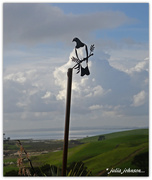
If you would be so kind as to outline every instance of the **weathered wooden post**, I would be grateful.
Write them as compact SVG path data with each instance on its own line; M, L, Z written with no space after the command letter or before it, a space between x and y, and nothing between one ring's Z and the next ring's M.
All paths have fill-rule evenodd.
M67 162L68 146L69 129L70 115L70 111L71 97L72 81L72 73L73 69L71 68L69 68L67 74L68 79L67 82L67 90L66 105L65 121L64 139L63 154L63 161L62 172L62 176L66 176L66 170Z

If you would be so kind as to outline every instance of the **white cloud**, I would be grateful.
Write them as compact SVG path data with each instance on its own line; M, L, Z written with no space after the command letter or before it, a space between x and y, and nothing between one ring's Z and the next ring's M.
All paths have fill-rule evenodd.
M6 80L10 80L15 81L22 84L23 83L27 80L26 79L23 72L18 72L14 74L13 73L8 75L3 79Z
M144 87L131 81L134 76L130 76L124 72L122 72L110 66L107 60L102 60L92 57L91 61L90 72L91 72L90 76L86 76L82 77L73 70L73 82L71 118L75 120L74 124L78 125L82 117L85 119L81 124L87 123L91 125L91 119L98 125L101 118L109 120L109 124L113 122L113 119L121 118L122 119L127 116L131 116L130 112L135 116L146 113L145 104L147 104L148 98L147 84L145 84L145 79L139 79L144 82ZM14 123L11 121L22 121L24 125L28 122L32 125L37 121L41 122L43 120L45 127L45 121L47 127L49 119L57 126L60 121L64 119L65 104L67 80L67 70L70 65L71 68L71 61L70 61L62 66L54 68L48 62L42 61L44 62L21 65L14 65L14 67L6 68L4 75L4 112L6 122ZM25 77L26 81L23 83L17 81L18 77ZM24 127L20 122L18 126ZM137 109L141 107L141 103L143 108L139 110ZM17 73L18 68L21 73ZM130 100L133 96L133 101ZM138 77L139 73L135 75ZM148 78L147 74L144 75ZM121 120L119 122L121 125Z
M22 108L23 107L27 106L28 105L24 102L17 102L16 106L17 104L17 106Z
M103 109L101 108L104 106L101 105L93 105L88 108L91 110Z
M98 97L102 96L107 93L111 91L110 89L106 90L103 89L101 85L97 84L99 83L95 81L95 78L93 78L93 80L88 77L90 76L86 76L82 77L79 75L81 74L75 75L76 71L74 70L73 69L73 74L72 89L74 92L74 98L80 98L81 96L84 97L89 97L93 96L94 97ZM57 95L57 100L65 100L66 98L67 77L66 74L67 74L67 70L69 67L73 67L74 65L71 60L71 57L76 55L73 55L74 49L70 55L68 63L67 63L64 65L55 69L55 70L53 73L55 80L55 84L60 87L59 93ZM93 63L91 62L89 62L89 66L90 70Z
M12 112L12 111L16 112L21 111L19 112L28 111L47 111L50 109L45 105L52 102L49 101L53 101L55 96L55 90L56 88L54 84L54 80L52 77L52 73L53 67L50 66L53 64L48 65L48 62L43 62L43 66L41 63L27 64L22 65L22 64L9 67L8 67L4 73L4 112Z
M64 100L66 95L66 88L67 84L66 80L67 76L66 77L68 68L72 67L70 66L71 64L71 58L66 64L60 67L56 68L55 69L53 73L53 75L55 79L55 84L60 87L60 89L56 97L58 101L59 100ZM74 82L72 87L73 88L74 86Z
M14 43L13 42L17 43L30 44L49 42L61 40L67 43L67 39L72 39L76 35L82 37L88 37L89 33L95 30L100 29L111 28L115 28L122 25L126 23L131 23L135 21L135 20L128 17L122 12L114 11L106 11L87 14L76 15L72 14L65 14L62 10L57 7L50 5L52 4L34 3L4 3L4 44Z
M149 70L149 58L146 58L142 61L138 62L135 66L135 67L129 69L128 72L130 74L131 74L135 72L142 72L144 70L148 72Z
M113 116L118 117L123 117L123 115L121 111L121 109L125 108L124 107L119 105L115 106L109 105L105 104L107 105L93 105L88 108L92 111L92 112L96 110L99 110L100 112L100 116L102 113L102 116L107 118L110 117L115 117Z
M104 93L104 89L99 85L93 88L94 94L93 92L94 96L102 96Z
M148 70L148 58L144 58L149 56L149 51L146 49L144 49L145 44L143 44L143 47L138 49L131 46L132 48L133 49L129 49L124 47L118 50L116 49L111 50L110 53L111 56L110 57L108 60L110 64L110 65L119 70L120 70L129 74L133 72L134 71L138 71L138 72L144 69ZM123 44L122 46L124 46Z
M146 101L146 92L144 91L142 91L137 94L133 96L133 102L132 106L137 107L143 105Z
M43 99L46 99L51 97L51 92L47 91L44 96L40 97Z

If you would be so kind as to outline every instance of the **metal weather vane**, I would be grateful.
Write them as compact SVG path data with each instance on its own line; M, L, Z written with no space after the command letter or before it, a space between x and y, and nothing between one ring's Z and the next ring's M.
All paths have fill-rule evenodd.
M75 50L76 58L74 57L71 58L74 63L75 61L76 65L71 69L77 69L77 75L81 70L81 76L87 75L91 74L90 73L88 66L88 61L89 57L91 57L93 55L94 47L95 49L94 44L90 46L90 54L88 54L88 49L87 45L82 42L77 38L74 38L72 42L76 41L74 42L76 42ZM83 51L83 55L82 57L82 53ZM81 59L80 57L81 55ZM85 62L84 64L83 62L84 62ZM82 66L82 62L83 64Z
M94 44L90 46L90 54L88 54L88 50L87 45L81 42L78 38L74 38L73 41L73 42L75 41L76 42L75 51L76 58L74 57L72 57L72 61L76 63L73 67L74 68L69 68L67 74L67 91L66 104L65 121L64 141L63 148L63 159L62 172L62 176L66 176L67 170L66 165L67 167L67 162L68 148L68 144L69 130L70 116L71 98L72 80L72 73L73 69L77 69L77 75L81 70L81 76L87 75L91 74L90 73L88 66L88 59L93 55L94 47L95 49ZM82 53L83 52L85 53Z

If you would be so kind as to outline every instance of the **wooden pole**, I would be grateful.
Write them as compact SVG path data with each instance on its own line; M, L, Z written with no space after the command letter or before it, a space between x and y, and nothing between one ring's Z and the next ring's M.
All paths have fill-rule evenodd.
M67 74L68 79L67 84L67 90L66 105L65 121L64 139L63 152L63 159L62 172L62 176L66 176L67 159L68 149L68 144L69 130L70 114L71 97L72 79L72 70L74 69L70 68L69 67Z

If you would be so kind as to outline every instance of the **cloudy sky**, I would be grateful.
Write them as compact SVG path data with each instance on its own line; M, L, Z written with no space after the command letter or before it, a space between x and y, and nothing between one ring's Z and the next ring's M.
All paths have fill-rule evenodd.
M149 7L148 3L81 3L8 3L4 3L3 6L3 103L3 125L4 131L46 128L64 128L67 70L75 64L70 59L75 55L74 51L75 43L71 42L74 37L79 37L82 41L87 44L89 49L91 44L95 44L94 56L89 59L90 76L81 77L74 69L73 74L71 118L70 127L86 127L90 128L99 127L148 127L149 83Z

